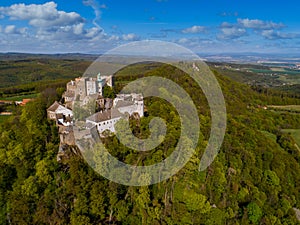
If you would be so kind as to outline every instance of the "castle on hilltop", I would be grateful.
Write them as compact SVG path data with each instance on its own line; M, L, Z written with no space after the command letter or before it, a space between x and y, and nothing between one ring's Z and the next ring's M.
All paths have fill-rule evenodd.
M97 95L99 96L103 96L103 90L105 86L113 87L113 79L112 75L108 76L104 76L99 73L98 72L97 78L89 77L84 77L76 78L74 82L72 79L69 83L68 81L66 88L67 88L66 92L62 96L65 102L65 104L68 108L72 108L72 105L75 100L83 101L85 100L87 96Z
M144 116L144 103L142 94L137 93L119 94L113 99L104 97L104 87L107 86L113 88L113 76L104 76L99 73L96 78L90 77L80 77L67 83L66 90L63 94L61 103L55 101L47 110L47 115L50 120L54 120L59 128L60 140L60 153L62 150L64 145L76 145L73 130L73 124L79 121L84 124L84 126L87 130L92 128L97 130L100 137L106 131L113 133L115 133L115 124L122 118L128 118L129 116L142 117ZM88 106L92 106L91 113L88 114L81 119L78 115L80 110L85 111Z

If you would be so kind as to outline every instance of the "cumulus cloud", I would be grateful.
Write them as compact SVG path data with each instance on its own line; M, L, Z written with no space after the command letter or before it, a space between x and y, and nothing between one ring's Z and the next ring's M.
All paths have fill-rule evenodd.
M32 26L36 30L32 30L34 34L34 38L41 40L59 40L63 41L72 40L81 40L85 41L92 40L98 36L104 31L94 20L94 27L90 28L85 28L86 20L77 13L75 12L69 12L61 11L57 10L57 4L53 1L42 4L34 4L26 5L22 3L20 4L14 4L10 6L6 7L0 7L0 15L7 17L11 20L19 20L28 21L28 24ZM14 26L10 26L5 28L4 32L8 34L17 33L23 33L26 31L23 29L18 29ZM90 0L85 4L92 4L94 9L96 13L96 19L100 18L100 11L95 9L94 1ZM101 37L107 37L102 34Z
M8 16L12 20L25 20L29 21L29 24L35 27L63 26L71 24L75 24L82 23L84 20L78 13L72 12L67 13L67 12L57 10L57 4L53 2L46 2L48 3L37 5L39 4L34 4L26 5L22 3L12 5L8 7L0 7L0 15L4 16Z
M4 33L9 34L15 33L16 28L15 25L9 25L5 27L4 32Z
M183 29L167 28L161 29L160 32L165 33L178 33L189 34L193 34L202 33L206 31L206 27L202 26L198 26L197 25Z
M125 41L135 41L140 40L140 37L133 33L128 33L130 34L124 34L122 35L122 39Z
M185 44L190 42L192 41L188 38L179 38L181 39L177 40L177 43L181 44Z
M220 26L222 28L231 28L235 26L236 26L236 24L232 24L227 22L223 22Z
M254 34L260 35L266 39L270 40L285 39L289 39L298 38L299 36L298 34L292 33L285 33L280 30L286 26L282 23L277 23L270 21L265 21L257 19L251 19L245 18L247 19L237 19L237 23L233 23L223 22L220 26L220 28L221 34L217 35L218 39L237 39L243 36L248 35L248 31L251 35L252 33L250 32L254 32Z
M190 27L182 30L182 33L188 34L188 33L192 34L201 33L205 31L207 29L203 26L195 26L197 25Z
M83 33L84 31L84 23L80 23L73 26L73 28L74 34L79 35Z
M3 30L4 33L7 34L22 34L22 35L26 34L27 30L27 28L26 27L18 28L14 25L7 25ZM2 27L0 27L0 32L2 32Z
M245 28L250 28L259 30L274 29L280 29L286 26L282 23L275 23L271 21L264 21L256 19L251 19L245 18L247 19L238 19L238 24Z
M88 49L99 49L100 45L104 49L111 48L108 46L114 46L118 41L133 40L137 39L137 36L131 34L122 36L108 35L104 31L97 23L101 15L100 9L108 8L106 5L97 5L95 1L91 0L84 2L95 10L95 18L92 25L79 14L75 12L58 11L57 4L52 1L41 4L15 4L5 7L0 7L0 19L11 21L17 20L27 22L29 26L21 28L17 26L17 24L5 26L0 28L2 43L7 42L5 49L17 49L21 46L31 46L33 52L36 48L36 50L42 53L42 49L51 49L56 52L73 51L75 49L88 51ZM11 35L15 35L12 39Z
M222 27L221 30L221 34L218 35L218 39L228 40L229 39L236 39L241 37L247 35L247 33L246 29L237 27L232 26L234 27Z
M288 39L290 39L299 38L300 36L299 34L293 33L283 33L278 31L272 30L263 30L261 33L261 35L265 38L269 40Z
M216 43L214 41L209 39L196 37L191 37L193 38L181 38L175 41L176 43L189 47L193 47L209 45Z

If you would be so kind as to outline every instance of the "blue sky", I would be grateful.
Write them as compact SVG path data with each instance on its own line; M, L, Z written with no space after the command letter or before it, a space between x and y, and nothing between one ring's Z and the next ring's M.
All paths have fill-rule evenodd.
M21 1L15 0L9 0L0 3L0 52L63 53L71 52L92 53L101 53L121 44L133 41L151 39L175 42L184 46L198 53L223 53L246 52L271 53L287 53L298 54L300 49L300 4L295 0L278 1L262 0L186 0L182 1L168 0L141 0L137 1L131 0L124 1L106 0L101 1L91 0L77 0L69 1L63 0L51 1L25 0Z

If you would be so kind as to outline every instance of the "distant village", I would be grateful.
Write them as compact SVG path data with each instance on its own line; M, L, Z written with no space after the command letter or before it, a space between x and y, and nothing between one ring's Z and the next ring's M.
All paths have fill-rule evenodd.
M144 103L142 94L137 93L119 94L113 99L104 97L104 87L113 87L113 76L104 76L99 73L96 78L92 77L80 77L67 83L66 90L62 96L62 100L60 103L56 101L47 109L47 115L50 120L54 120L59 128L60 140L60 150L58 156L58 161L63 153L65 145L75 145L74 129L77 129L73 125L80 122L81 128L85 128L87 132L84 133L88 135L91 129L97 130L100 137L104 137L104 133L115 133L115 124L122 118L128 118L129 116L140 117L144 117ZM92 107L92 113L82 119L76 116L76 112L89 107L90 104Z

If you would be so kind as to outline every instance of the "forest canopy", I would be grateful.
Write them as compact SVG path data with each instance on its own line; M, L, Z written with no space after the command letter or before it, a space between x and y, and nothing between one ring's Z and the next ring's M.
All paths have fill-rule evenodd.
M116 87L109 95L116 93L128 82L142 76L163 76L176 82L187 91L197 106L201 128L200 140L194 155L184 168L168 180L154 185L139 187L128 187L110 181L102 177L89 167L75 150L77 146L69 146L68 153L69 157L62 163L56 160L59 144L58 131L54 123L47 119L46 108L55 100L60 100L61 92L55 86L44 90L36 99L17 111L15 115L0 125L0 224L183 224L297 224L294 208L300 209L300 154L298 146L292 135L282 129L300 129L300 115L295 113L267 110L259 106L270 105L300 105L300 100L282 95L255 91L245 84L238 83L216 72L216 76L221 86L226 102L228 117L226 135L220 151L213 163L203 172L198 171L199 163L209 137L211 119L207 101L200 88L180 70L166 65L152 67L140 74L132 74L123 70L116 74ZM152 117L160 116L168 122L168 132L163 143L158 147L149 153L138 153L121 145L115 135L106 139L105 143L113 155L130 164L137 165L149 165L164 159L173 151L180 133L180 122L176 111L171 105L161 99L149 98L145 100L148 114L139 121L131 120L130 125L134 134L141 138L148 136L148 124Z

